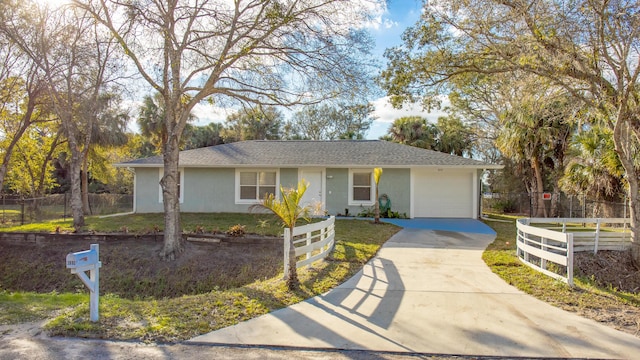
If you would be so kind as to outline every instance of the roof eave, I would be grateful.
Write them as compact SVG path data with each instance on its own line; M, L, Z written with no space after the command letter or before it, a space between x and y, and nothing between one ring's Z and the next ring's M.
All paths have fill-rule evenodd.
M368 168L376 167L393 168L447 168L452 169L456 168L475 169L485 169L487 170L502 169L504 165L488 164L477 164L453 165L449 164L445 165L440 164L381 164L293 164L206 164L180 164L179 167L184 168L304 168ZM158 168L163 167L163 164L147 164L125 163L116 163L113 167L122 168Z

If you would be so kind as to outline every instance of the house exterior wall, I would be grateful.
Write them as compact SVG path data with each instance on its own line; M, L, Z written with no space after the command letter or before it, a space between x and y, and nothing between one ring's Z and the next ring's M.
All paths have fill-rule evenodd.
M136 182L135 187L136 191L134 195L135 199L136 207L135 211L139 213L148 213L163 212L163 205L159 198L159 168L135 168L135 180Z
M181 205L181 211L188 212L240 212L245 211L247 205L236 205L234 195L235 169L231 168L214 169L208 168L188 168L184 170L184 201Z
M340 214L344 215L345 209L349 209L349 214L355 216L363 210L372 206L358 206L349 205L349 169L339 168L326 168L327 179L326 192L326 209L330 215ZM410 187L410 169L387 169L383 168L383 173L380 179L379 190L379 195L387 194L391 201L392 205L391 209L401 214L406 213L409 217L411 200Z
M250 205L235 203L235 168L185 168L183 180L183 201L180 206L182 212L248 212ZM364 209L373 206L349 206L349 169L343 168L326 168L325 173L326 188L325 195L325 208L330 215L343 214L345 209L349 209L349 214L355 216ZM392 202L392 210L401 214L405 213L410 217L411 196L410 187L411 169L394 169L384 169L380 182L379 195L387 194ZM159 168L136 168L136 212L143 213L163 212L163 206L159 188ZM280 183L285 187L292 187L297 185L299 172L297 168L279 168L279 175Z
M298 168L281 168L280 171L280 183L283 187L288 188L292 188L297 187L298 179Z
M383 173L380 179L379 190L379 195L387 194L391 202L391 210L400 214L400 215L405 214L410 217L411 192L410 191L410 169L387 169L383 168Z

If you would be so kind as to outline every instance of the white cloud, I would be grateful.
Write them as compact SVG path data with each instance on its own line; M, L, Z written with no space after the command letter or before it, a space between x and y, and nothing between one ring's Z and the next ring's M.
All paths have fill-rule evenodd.
M192 114L198 118L191 125L202 126L207 125L213 122L218 123L222 123L226 120L227 116L236 111L235 109L218 107L211 105L207 103L202 102L193 107Z
M398 22L394 21L390 19L384 19L383 22L383 26L385 29L389 29L400 26L399 25Z
M382 97L371 102L375 108L373 115L377 118L373 123L367 135L367 139L377 139L385 134L393 121L398 118L408 116L420 116L426 118L428 122L435 123L438 117L447 115L443 110L433 110L429 112L423 109L421 105L416 103L404 105L401 109L394 108L389 102L389 97ZM449 105L448 99L444 96L441 100L441 106L443 108Z
M400 109L394 108L389 102L389 97L383 97L378 99L377 99L372 102L375 107L374 115L379 119L376 120L385 123L392 123L396 118L407 116L421 116L426 118L431 122L435 122L438 117L447 115L443 110L433 110L430 112L423 109L421 105L417 103L410 104L406 104ZM448 99L443 99L441 104L443 108L449 105Z

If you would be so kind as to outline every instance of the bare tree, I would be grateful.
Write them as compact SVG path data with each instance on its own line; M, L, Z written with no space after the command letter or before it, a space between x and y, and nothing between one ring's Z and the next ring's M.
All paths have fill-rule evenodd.
M616 151L624 168L631 208L632 250L634 262L640 267L640 169L636 151L640 136L640 96L637 88L640 78L640 3L634 0L609 1L605 0L580 0L576 1L546 0L517 0L470 2L458 0L448 0L435 3L426 2L422 20L405 34L405 46L392 49L387 52L391 65L382 75L382 82L397 103L409 98L431 99L437 94L448 89L451 79L466 73L477 73L487 75L523 71L545 78L569 92L589 108L600 112L605 126L612 131Z
M34 62L46 83L48 97L53 111L61 122L61 129L67 141L70 154L71 204L74 228L79 232L84 225L81 179L82 164L92 142L92 130L100 110L99 99L102 93L109 90L108 85L120 70L114 56L114 43L108 33L101 32L92 16L81 9L67 7L63 7L52 10L47 7L27 2L13 2L9 4L3 3L2 16L0 23L0 30Z
M292 0L276 1L254 0L217 1L201 0L143 0L132 2L105 0L73 0L75 5L88 11L114 35L143 78L162 96L165 106L165 126L168 140L163 144L164 174L160 182L162 188L165 218L164 243L161 258L172 260L184 249L181 234L178 188L179 144L191 110L204 99L213 102L232 101L272 106L311 103L346 92L357 94L368 85L368 70L365 57L354 56L367 52L371 44L361 30L356 29L349 24L357 24L368 17L366 10L376 6L376 0L361 0L359 5L342 0Z

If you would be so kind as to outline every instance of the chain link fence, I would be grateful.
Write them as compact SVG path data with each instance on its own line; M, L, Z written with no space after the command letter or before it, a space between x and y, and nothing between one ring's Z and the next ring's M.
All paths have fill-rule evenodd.
M49 220L64 219L71 218L70 194L53 194L37 198L23 198L18 196L2 195L0 202L0 225L5 226L11 226L39 222ZM104 215L129 212L133 211L133 195L123 194L89 194L89 203L90 213L84 215Z
M482 200L482 209L489 212L515 214L530 217L555 217L578 218L627 218L629 214L628 202L625 200L618 202L601 201L588 198L586 195L569 195L562 193L557 194L549 193L484 193Z

